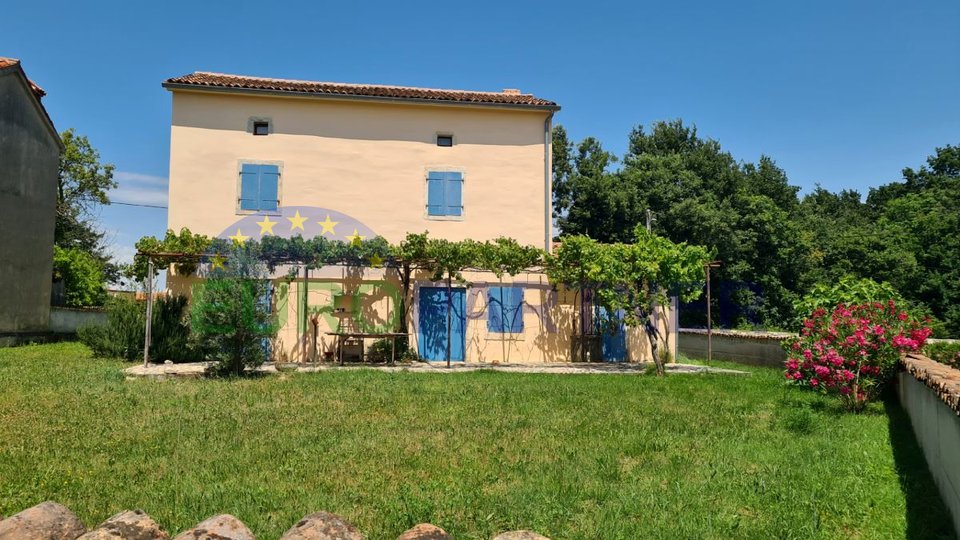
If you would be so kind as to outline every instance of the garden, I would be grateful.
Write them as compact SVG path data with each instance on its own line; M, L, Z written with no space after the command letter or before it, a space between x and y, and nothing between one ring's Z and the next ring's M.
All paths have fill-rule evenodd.
M261 538L276 538L301 516L320 509L343 515L370 538L392 538L417 522L436 522L457 538L489 538L501 531L528 527L552 538L953 538L950 523L903 410L886 395L866 404L860 414L845 413L839 400L785 384L782 370L736 366L750 376L698 375L671 376L539 375L484 372L439 375L346 371L223 380L124 380L119 360L93 358L85 345L67 343L0 350L0 514L9 515L47 499L65 504L91 526L126 508L142 508L170 532L180 531L212 515L226 511L240 518Z

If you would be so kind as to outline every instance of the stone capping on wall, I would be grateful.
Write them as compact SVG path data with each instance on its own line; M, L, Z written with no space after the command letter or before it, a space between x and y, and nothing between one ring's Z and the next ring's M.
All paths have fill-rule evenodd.
M797 336L795 333L766 331L748 331L721 329L714 329L710 332L716 336L727 336L745 339L768 340L780 341ZM678 330L681 333L707 335L707 329L682 328Z
M918 353L908 353L902 358L902 362L907 372L933 390L943 402L947 405L960 417L960 370L948 366L930 359Z

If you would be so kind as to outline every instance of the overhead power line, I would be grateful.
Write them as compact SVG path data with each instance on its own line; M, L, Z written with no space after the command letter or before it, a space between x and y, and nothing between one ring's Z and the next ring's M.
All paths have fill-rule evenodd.
M134 203L117 201L111 201L106 204L113 205L120 205L138 207L152 208L161 209L167 209L167 206L155 205L138 203Z

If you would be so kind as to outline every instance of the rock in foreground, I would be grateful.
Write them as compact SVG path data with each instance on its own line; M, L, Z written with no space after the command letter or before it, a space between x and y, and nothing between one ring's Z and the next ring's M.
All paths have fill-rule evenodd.
M69 509L55 502L47 501L22 511L0 522L0 540L74 540L86 532L86 527Z
M281 540L365 540L364 536L351 524L341 517L330 513L321 511L306 516L289 529L281 538Z
M435 525L427 523L421 523L409 529L400 535L396 540L452 540L452 537L443 529Z
M174 540L255 540L255 536L240 520L233 516L226 514L221 514L207 519L193 528L183 532L176 536Z
M151 517L141 510L127 510L114 515L102 523L95 529L82 536L77 540L169 540L169 536Z
M504 532L494 537L493 540L550 540L550 539L535 532L528 530L520 530L516 531Z

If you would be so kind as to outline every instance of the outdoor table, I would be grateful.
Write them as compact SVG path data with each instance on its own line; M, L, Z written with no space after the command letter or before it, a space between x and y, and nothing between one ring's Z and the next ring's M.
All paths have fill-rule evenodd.
M363 340L369 338L378 339L383 338L387 338L391 339L391 364L395 363L396 341L397 337L407 337L408 333L397 333L393 332L377 333L355 332L327 332L326 335L335 336L337 340L337 347L338 363L343 366L343 344L344 340L352 338L360 339L361 343L361 362L363 361L365 353L363 347Z

